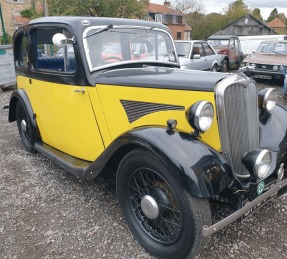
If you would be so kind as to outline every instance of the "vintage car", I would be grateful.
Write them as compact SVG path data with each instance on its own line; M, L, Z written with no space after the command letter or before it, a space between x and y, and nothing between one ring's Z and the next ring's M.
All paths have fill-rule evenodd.
M211 71L215 72L221 69L222 59L223 61L222 55L217 54L215 50L205 41L191 40L176 40L175 45L179 59L179 61L181 68L185 69L202 70Z
M127 19L84 17L47 17L37 19L18 29L14 35L14 55L17 78L17 88L11 95L9 106L9 122L16 121L23 145L30 152L38 151L74 175L87 180L94 179L108 166L113 166L117 173L116 185L119 204L130 230L142 246L157 258L195 258L207 237L240 218L244 218L269 199L286 192L287 111L275 103L277 96L274 88L267 88L257 93L255 81L243 74L230 74L181 69L172 37L167 27L159 23ZM209 201L215 199L228 201L234 210L228 217L212 223ZM131 53L130 46L141 41L150 42L149 54L143 58L138 54ZM119 44L121 53L105 57L103 53L110 44ZM63 56L55 55L60 48L64 48ZM75 51L67 52L70 43Z
M224 72L228 70L226 69L233 68L239 69L241 62L243 59L243 54L241 50L241 48L240 41L238 37L234 35L214 35L209 37L208 37L207 41L218 53L226 56L222 62L222 71Z
M269 79L267 80L275 79L284 80L284 75L282 69L282 65L287 66L287 40L280 41L276 40L274 41L263 41L258 47L254 53L244 59L241 65L243 70L245 74L254 78L255 79Z

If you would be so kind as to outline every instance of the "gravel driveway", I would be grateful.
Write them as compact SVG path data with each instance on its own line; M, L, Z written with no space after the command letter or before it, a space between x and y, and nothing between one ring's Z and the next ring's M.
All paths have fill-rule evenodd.
M152 258L133 238L122 218L116 197L114 175L111 171L106 173L92 181L80 180L66 172L40 154L31 154L25 151L21 143L15 123L9 124L7 120L8 110L3 110L3 106L9 103L11 90L0 94L0 218L0 258L30 259L51 258ZM233 258L287 258L287 196L274 199L254 214L241 225L233 224L211 236L204 250L198 258L214 259ZM217 211L216 215L221 215L225 213L225 206L221 204L213 204L212 210ZM287 100L282 98L281 86L273 85L278 91L280 103L287 108ZM266 84L261 83L258 87L265 88Z

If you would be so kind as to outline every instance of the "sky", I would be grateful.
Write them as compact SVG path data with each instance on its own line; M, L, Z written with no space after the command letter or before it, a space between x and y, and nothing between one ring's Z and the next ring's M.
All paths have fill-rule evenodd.
M254 0L246 1L248 0L243 0L246 5L250 8L254 9L255 8L259 8L261 12L261 14L264 20L267 20L271 12L276 7L279 13L285 13L286 17L287 15L287 0ZM227 8L229 3L231 3L235 1L236 0L197 0L197 2L202 3L204 6L204 11L206 14L214 12L218 13L222 13L223 8ZM164 0L150 0L151 3L162 4L163 4ZM172 0L169 1L172 2ZM173 0L176 1L178 0Z

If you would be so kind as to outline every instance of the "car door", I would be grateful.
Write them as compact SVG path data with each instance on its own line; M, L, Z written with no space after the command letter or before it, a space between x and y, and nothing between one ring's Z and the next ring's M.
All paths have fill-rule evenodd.
M197 42L193 44L192 49L190 56L190 59L191 61L188 68L190 69L201 70L206 70L206 60L204 50L202 44L199 42Z
M217 59L218 56L214 51L209 45L207 42L203 42L202 44L204 48L206 61L206 70L210 70L215 66L217 67L218 64Z
M104 149L103 143L96 119L90 100L89 91L89 87L85 86L79 86L64 82L70 82L77 68L77 64L73 63L73 68L68 65L69 61L56 55L57 51L52 43L52 36L59 31L57 30L43 28L34 30L32 34L32 46L33 60L29 84L25 88L33 108L41 136L43 142L63 152L75 157L90 161L93 161ZM67 58L72 58L70 53Z

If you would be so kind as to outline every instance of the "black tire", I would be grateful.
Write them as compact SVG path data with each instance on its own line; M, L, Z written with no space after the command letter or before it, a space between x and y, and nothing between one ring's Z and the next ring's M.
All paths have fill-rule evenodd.
M16 105L16 118L18 130L23 144L25 146L26 150L32 153L35 152L34 143L35 145L36 139L36 132L32 124L27 111L21 101L18 101Z
M119 166L117 176L117 191L120 207L132 233L142 246L153 255L159 258L193 258L197 255L204 243L205 239L202 235L202 231L203 225L210 225L211 221L211 216L209 204L207 200L190 196L176 181L164 163L159 160L158 158L144 150L136 149L125 156ZM148 201L153 201L158 206L154 206L152 202L145 204L143 203Z
M217 65L216 64L212 66L211 71L213 72L217 72Z
M226 59L225 58L222 62L221 68L221 72L227 72L228 70L228 63Z

